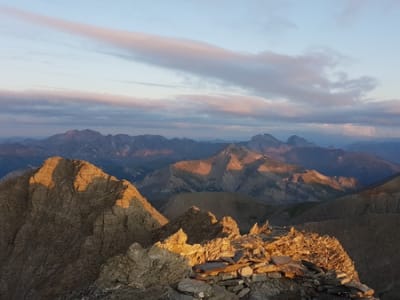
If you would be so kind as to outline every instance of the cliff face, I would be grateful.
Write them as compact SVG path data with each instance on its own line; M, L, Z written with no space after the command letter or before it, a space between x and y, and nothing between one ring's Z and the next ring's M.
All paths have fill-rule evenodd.
M68 291L86 286L96 278L101 264L110 257L126 250L131 243L139 242L145 245L150 242L149 236L151 231L165 224L167 220L150 205L131 184L125 181L120 181L86 162L53 157L47 160L41 168L24 176L0 183L0 299L49 299Z

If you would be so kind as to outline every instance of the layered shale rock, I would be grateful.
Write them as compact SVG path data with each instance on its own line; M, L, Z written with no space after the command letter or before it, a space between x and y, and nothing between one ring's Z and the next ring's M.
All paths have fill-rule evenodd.
M41 168L34 172L0 183L0 299L51 299L68 291L84 287L93 282L98 276L101 265L109 258L124 251L134 242L139 242L145 245L151 242L150 235L153 230L165 224L167 220L150 205L131 184L108 175L87 162L54 157L47 160Z

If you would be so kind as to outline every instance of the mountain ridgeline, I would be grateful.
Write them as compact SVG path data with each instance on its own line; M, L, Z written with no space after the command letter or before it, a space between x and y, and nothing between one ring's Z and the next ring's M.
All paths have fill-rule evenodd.
M112 175L135 182L142 180L145 176L154 171L180 161L205 159L215 155L227 147L229 143L217 142L203 142L179 138L168 139L162 136L152 135L129 136L124 134L110 135L103 135L98 132L90 130L73 130L41 140L30 140L0 144L0 178L11 172L40 166L47 157L54 156L60 156L75 159L84 159L99 166ZM400 171L400 166L371 154L320 147L298 136L290 136L287 141L283 142L268 134L261 134L253 137L248 141L236 143L236 145L245 147L253 151L284 163L297 165L311 170L315 170L327 176L346 177L354 177L361 185L365 186L379 182L395 174Z
M96 164L115 176L133 181L141 178L148 172L170 163L185 159L194 159L214 154L223 148L224 144L205 142L200 142L188 139L169 139L156 135L149 135L131 136L122 134L114 135L104 135L92 130L72 130L65 133L55 135L45 139L36 141L30 140L25 142L0 144L0 178L10 172L20 169L25 169L30 166L39 167L45 159L51 156L60 156L73 159L82 159Z
M284 204L304 202L313 202L326 200L356 189L357 185L355 178L337 177L328 177L314 170L307 170L301 167L284 163L265 155L249 150L243 146L231 145L210 158L202 160L181 161L160 170L154 172L145 177L143 181L139 182L138 186L142 193L156 203L160 201L165 201L173 195L190 192L227 192L236 193L252 197L265 204Z

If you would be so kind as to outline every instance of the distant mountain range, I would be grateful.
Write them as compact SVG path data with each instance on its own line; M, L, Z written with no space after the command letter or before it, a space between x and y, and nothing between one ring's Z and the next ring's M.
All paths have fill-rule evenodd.
M57 155L67 158L83 159L97 164L113 175L133 181L141 178L148 172L160 167L179 160L200 158L214 154L226 146L222 144L209 142L200 142L188 139L168 139L162 136L152 135L131 136L122 134L116 135L103 135L98 132L90 130L71 130L62 134L58 134L42 140L28 140L24 142L0 144L0 178L10 172L19 169L26 169L29 165L38 166L48 157Z
M303 139L296 136L290 137L286 143L280 141L268 134L253 136L250 141L242 144L248 148L287 163L299 165L309 169L314 169L328 176L338 176L353 177L357 179L359 183L365 186L378 182L393 175L400 171L400 167L397 163L390 162L371 154L360 152L347 151L340 149L334 149L319 147Z
M394 140L392 141L368 142L360 142L351 144L346 147L347 150L352 151L364 152L381 157L386 160L396 163L400 163L400 140Z
M131 136L122 134L114 135L103 135L98 132L90 130L72 130L40 140L34 140L26 139L17 143L10 143L0 144L0 178L9 173L18 170L38 166L48 157L56 155L68 158L84 159L98 165L111 174L135 182L142 180L147 174L176 162L189 160L204 159L214 155L226 147L229 143L197 141L189 139L167 138L155 135L149 135ZM248 141L236 143L258 153L288 164L294 164L330 176L355 177L360 184L365 186L381 181L400 171L400 166L371 154L319 147L303 138L296 136L291 136L287 141L283 142L268 134L261 134L253 137Z
M357 187L356 179L341 177L328 177L314 170L307 170L301 167L284 163L267 156L250 150L243 146L231 145L213 156L202 160L181 161L154 172L145 177L137 186L145 196L154 202L166 200L171 196L186 192L233 192L252 197L263 203L272 204L282 204L320 201L333 198L350 191L354 191Z

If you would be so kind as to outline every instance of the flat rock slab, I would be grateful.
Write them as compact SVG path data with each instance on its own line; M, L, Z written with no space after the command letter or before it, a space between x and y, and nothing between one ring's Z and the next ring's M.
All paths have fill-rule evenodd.
M208 284L202 281L195 280L187 278L185 278L179 282L177 288L180 292L187 293L197 296L201 298L212 295L212 287Z
M210 272L216 270L224 269L228 264L224 262L206 262L206 263L194 266L193 269L196 272L204 272L202 273Z
M271 258L272 262L276 265L281 265L288 264L294 261L292 259L290 256L271 256Z
M244 297L245 296L249 293L250 293L250 288L245 288L243 289L239 292L237 296L240 298Z

